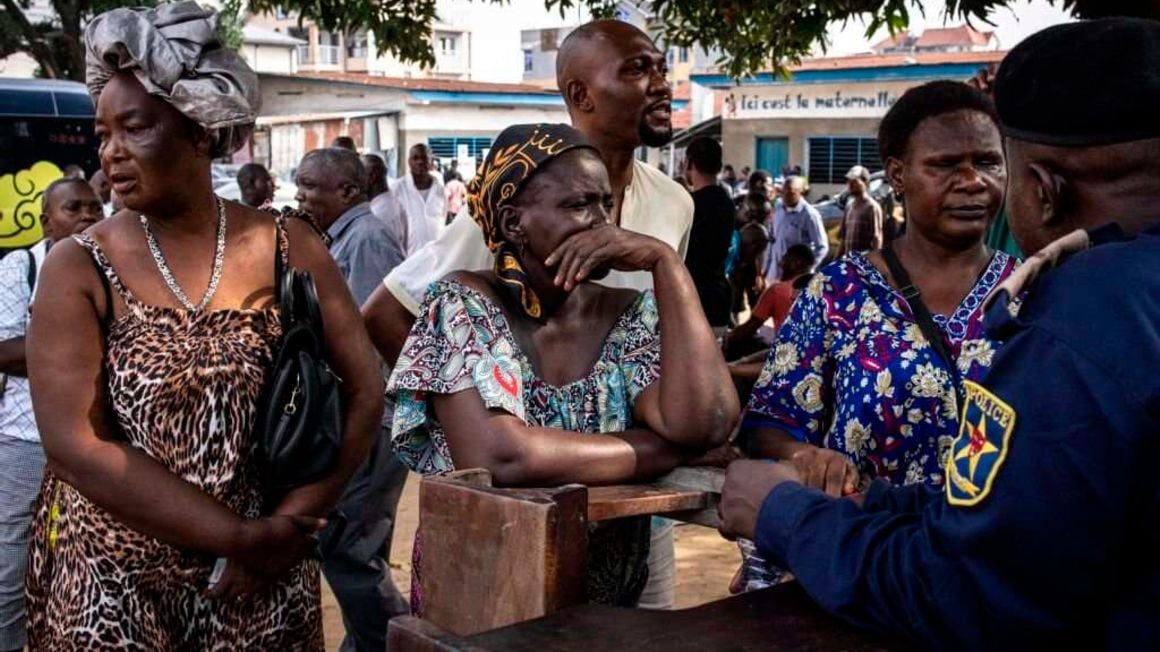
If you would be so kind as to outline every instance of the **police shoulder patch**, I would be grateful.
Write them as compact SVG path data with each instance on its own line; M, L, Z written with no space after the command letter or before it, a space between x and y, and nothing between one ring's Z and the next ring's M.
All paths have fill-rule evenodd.
M951 446L951 451L948 457L945 481L948 503L958 506L971 506L979 504L989 493L1009 450L1010 437L1015 425L1016 413L1011 407L979 384L965 380L965 402L961 415L960 431Z

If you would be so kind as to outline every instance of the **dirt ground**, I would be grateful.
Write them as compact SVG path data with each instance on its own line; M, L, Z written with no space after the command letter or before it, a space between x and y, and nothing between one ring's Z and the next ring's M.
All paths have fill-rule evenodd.
M679 525L675 531L675 544L677 571L676 608L691 607L727 596L727 585L741 560L736 545L720 538L715 530L691 525ZM390 562L394 583L405 595L409 594L412 544L417 523L418 507L418 476L410 475L399 503L398 520L394 534ZM323 583L323 611L327 651L337 651L344 632L341 616L333 595Z

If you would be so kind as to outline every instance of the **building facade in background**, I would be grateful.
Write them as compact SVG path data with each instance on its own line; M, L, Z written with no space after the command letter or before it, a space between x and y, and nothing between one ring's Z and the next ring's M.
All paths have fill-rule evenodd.
M252 142L234 157L234 163L257 160L285 178L307 150L328 145L338 135L352 136L363 151L382 153L393 175L405 173L406 150L416 143L427 143L440 167L457 160L466 177L490 148L491 138L507 125L523 122L565 122L569 119L555 85L555 62L560 43L589 17L581 11L534 29L519 29L520 20L512 20L513 7L458 0L438 0L438 19L430 26L435 65L428 67L403 63L376 48L373 38L361 29L345 33L329 32L284 10L248 18L241 53L263 79L263 106ZM1003 58L996 35L966 26L930 29L920 34L907 32L874 44L868 54L807 60L793 69L790 79L759 73L738 84L715 69L719 53L698 47L667 46L660 38L663 27L649 0L617 2L615 17L652 34L666 54L673 91L674 144L661 149L641 149L639 157L677 174L684 146L696 134L721 138L727 163L769 170L773 175L800 166L819 195L843 187L845 171L856 163L880 170L875 135L878 121L902 92L915 85L937 78L967 79ZM0 62L0 75L33 76L36 63L16 56ZM502 83L493 64L502 58L521 83ZM30 15L52 17L50 0L31 0Z
M306 45L306 41L250 22L243 27L243 46L240 52L247 62L255 71L270 73L295 74L299 69L299 58L301 48Z
M877 54L946 53L953 52L982 52L1000 50L1000 43L994 32L980 32L968 25L961 25L956 27L930 28L919 34L907 31L885 39L871 46L871 50Z
M309 73L351 73L404 78L462 80L471 80L473 76L472 29L467 25L458 25L441 19L433 24L430 38L436 61L433 67L423 67L402 62L391 53L379 51L372 35L363 29L343 33L324 30L311 21L304 21L300 25L298 14L279 10L271 13L251 17L247 24L262 29L284 34L297 40L297 70ZM439 16L456 16L454 2L444 2Z
M373 37L361 29L346 33L328 32L294 14L282 11L251 17L247 24L247 58L262 77L263 107L250 148L234 160L255 160L286 179L306 151L327 146L336 136L351 136L362 151L382 154L392 175L406 174L406 153L413 144L427 143L439 167L447 167L454 159L465 177L471 174L490 148L493 136L510 124L525 122L566 122L568 118L555 87L505 82L487 78L473 64L479 56L474 30L483 28L471 20L483 12L492 20L500 20L511 8L454 0L441 0L430 37L436 60L432 67L401 63L395 56L377 51ZM516 43L485 56L520 57Z
M694 112L710 112L721 116L721 136L725 161L739 169L746 166L779 175L799 166L809 181L812 197L839 192L846 186L845 174L853 165L862 165L875 172L882 169L876 136L879 120L906 89L937 79L968 80L984 68L996 65L1004 55L993 35L964 27L928 30L919 36L907 35L875 45L875 52L850 56L811 59L791 68L788 79L764 72L737 82L710 69L692 74Z
M303 73L291 74L260 73L263 103L249 156L285 179L307 151L328 145L337 136L352 136L362 152L382 154L393 177L406 173L406 153L414 144L428 144L439 167L449 166L452 160L458 161L459 170L468 179L490 148L494 136L513 123L568 122L562 99L557 92L527 85L431 79L395 78L356 73Z

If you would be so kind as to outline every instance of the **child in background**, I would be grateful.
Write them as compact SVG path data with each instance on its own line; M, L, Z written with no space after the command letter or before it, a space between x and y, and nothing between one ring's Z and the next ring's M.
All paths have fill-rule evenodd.
M732 310L735 319L741 313L755 305L759 296L764 289L764 270L762 266L766 250L769 244L769 231L765 225L772 216L773 210L772 204L762 195L751 193L746 199L739 214L739 258L728 278L733 290L733 303Z
M798 290L796 281L811 270L815 262L815 255L808 245L798 244L789 248L781 261L780 280L762 292L747 321L731 331L726 338L726 360L734 360L755 352L767 350L776 335L777 330L786 319ZM767 320L772 320L772 327L765 327Z

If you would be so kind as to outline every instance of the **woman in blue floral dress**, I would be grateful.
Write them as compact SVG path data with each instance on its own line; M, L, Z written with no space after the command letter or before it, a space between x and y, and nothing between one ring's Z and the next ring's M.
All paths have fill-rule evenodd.
M953 368L923 334L913 306L889 271L881 252L850 254L822 269L799 297L770 354L743 421L753 455L791 461L807 483L832 495L852 494L875 477L901 485L919 483L942 484L948 446L958 430L957 392L963 379L980 379L990 366L995 345L984 327L983 299L1015 269L1016 261L1004 253L991 251L982 242L989 222L1001 207L1005 170L999 130L991 100L974 89L958 82L933 82L908 91L887 114L880 127L879 144L890 182L905 201L908 229L891 247L928 309L952 359Z
M724 441L736 420L740 407L684 263L667 244L608 224L612 202L608 176L601 159L580 133L565 125L517 125L502 132L469 187L469 208L496 256L493 270L457 273L431 286L387 387L396 402L392 436L400 459L418 473L441 474L460 468L488 468L496 485L550 486L574 482L593 485L628 482L658 476L690 457ZM649 519L622 519L590 531L588 597L595 603L635 605L647 578ZM611 269L651 273L656 293L611 289L589 281ZM419 583L413 578L412 609L422 612ZM415 574L422 573L421 540L417 542Z

